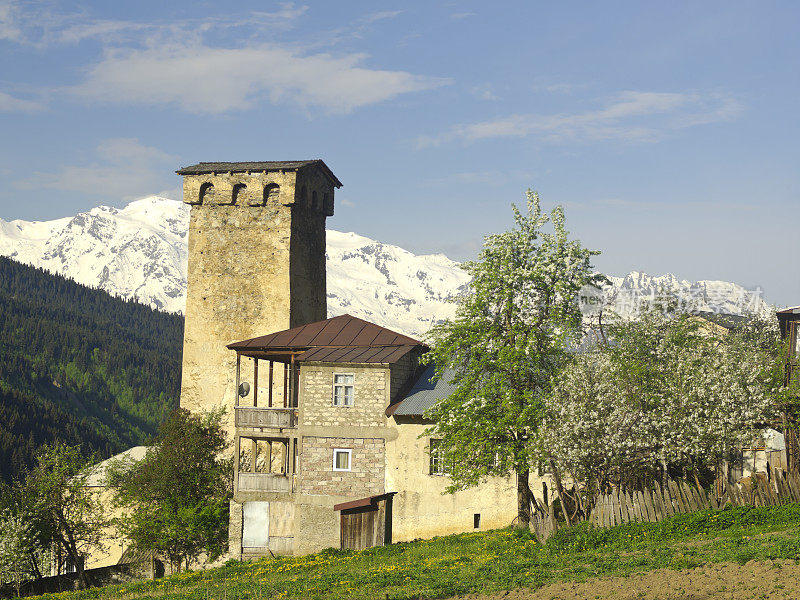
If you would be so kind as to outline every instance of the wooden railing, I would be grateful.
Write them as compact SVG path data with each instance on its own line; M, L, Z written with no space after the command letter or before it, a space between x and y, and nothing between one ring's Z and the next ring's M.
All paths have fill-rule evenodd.
M286 475L267 473L256 473L238 472L238 491L278 492L292 493L294 485L294 478Z
M293 408L249 407L244 407L240 406L235 408L235 426L240 427L263 428L261 427L276 428L293 428L297 427L297 409Z

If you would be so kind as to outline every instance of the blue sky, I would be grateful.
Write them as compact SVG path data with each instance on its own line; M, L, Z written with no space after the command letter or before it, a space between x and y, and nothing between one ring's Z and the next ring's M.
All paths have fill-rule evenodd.
M329 227L358 233L423 253L442 252L457 260L474 257L484 234L505 230L511 223L510 203L521 202L528 186L540 191L545 207L564 204L569 229L589 247L603 251L595 266L612 275L639 269L654 274L670 272L687 279L720 279L763 288L767 302L800 305L798 222L800 125L800 5L792 2L431 2L48 2L0 0L0 218L52 219L102 204L121 206L134 198L159 192L178 197L177 168L200 161L323 158L343 182Z

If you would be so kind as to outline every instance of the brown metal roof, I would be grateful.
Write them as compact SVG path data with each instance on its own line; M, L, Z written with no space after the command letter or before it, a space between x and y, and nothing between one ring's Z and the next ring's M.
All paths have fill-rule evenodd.
M366 507L373 507L377 508L377 503L382 500L386 500L391 498L398 492L390 492L382 494L334 505L333 508L336 511L345 511L351 509Z
M306 349L322 347L351 348L355 347L368 348L391 346L418 346L424 344L420 341L355 317L347 314L341 316L230 344L226 347L233 350Z
M342 187L342 183L338 179L321 159L312 160L288 161L231 162L203 162L182 168L175 172L180 175L191 175L221 172L244 172L253 171L260 172L281 171L295 171L312 165L320 167L331 180L336 187Z
M373 363L390 364L396 362L417 346L405 345L402 346L370 347L323 347L313 348L302 354L297 360L303 362L329 362L352 363Z

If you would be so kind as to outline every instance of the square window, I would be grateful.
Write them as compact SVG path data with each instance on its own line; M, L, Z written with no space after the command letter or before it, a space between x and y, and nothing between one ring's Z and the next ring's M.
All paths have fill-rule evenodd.
M333 454L333 471L351 471L351 457L352 449L334 449Z
M333 393L333 406L344 406L349 407L353 405L354 395L354 374L334 374Z
M449 476L449 470L445 463L440 439L430 439L430 444L429 448L430 452L430 469L429 471L430 475Z

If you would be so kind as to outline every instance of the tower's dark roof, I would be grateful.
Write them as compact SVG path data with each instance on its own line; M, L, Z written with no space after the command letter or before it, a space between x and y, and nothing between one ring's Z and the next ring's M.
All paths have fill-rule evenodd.
M297 361L337 362L350 363L393 363L416 347L424 347L423 343L417 340L355 317L347 314L340 316L258 337L229 344L226 348L247 354L270 351L279 351L302 352L297 357Z
M179 169L176 173L180 175L193 175L220 172L246 172L250 171L265 172L285 170L294 171L311 166L319 166L332 181L336 187L342 187L342 184L325 163L320 159L312 160L290 161L232 162L203 162Z

